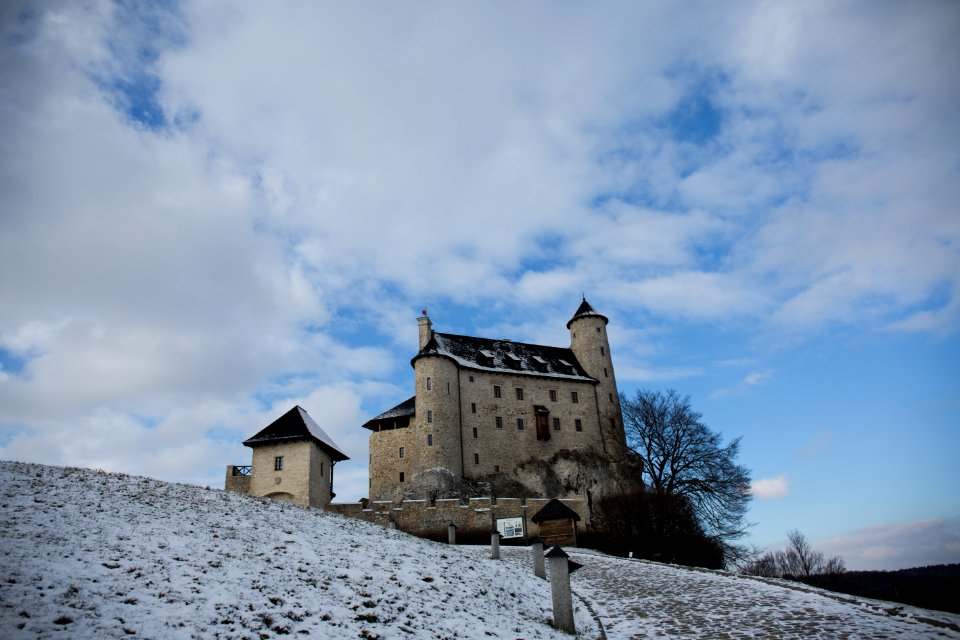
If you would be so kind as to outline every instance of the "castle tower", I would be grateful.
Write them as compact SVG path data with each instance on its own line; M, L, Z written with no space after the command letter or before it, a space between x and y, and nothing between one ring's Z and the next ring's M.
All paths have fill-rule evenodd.
M463 440L460 410L460 390L458 364L448 356L441 353L433 336L429 317L424 315L419 318L421 349L412 362L415 372L416 411L413 424L419 457L419 468L424 471L440 468L448 469L456 479L463 475Z
M571 349L586 372L600 382L596 387L598 412L600 417L600 427L604 437L604 445L605 453L618 456L624 453L625 439L623 423L616 381L606 329L608 318L596 312L585 298L566 326L570 332L571 340Z

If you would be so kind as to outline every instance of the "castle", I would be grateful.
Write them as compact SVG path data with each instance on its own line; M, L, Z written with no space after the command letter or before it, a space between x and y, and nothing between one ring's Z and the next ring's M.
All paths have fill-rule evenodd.
M362 425L370 431L369 489L372 500L433 499L482 495L544 498L611 493L622 489L630 474L621 474L617 465L625 459L625 438L615 374L607 334L608 318L595 311L585 298L567 324L571 346L564 348L436 332L425 311L419 319L419 351L413 359L415 395Z

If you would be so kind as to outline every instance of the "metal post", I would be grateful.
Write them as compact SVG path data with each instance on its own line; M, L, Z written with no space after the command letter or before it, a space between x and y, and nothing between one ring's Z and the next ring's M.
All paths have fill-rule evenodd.
M457 528L455 524L451 522L448 526L448 543L452 545L456 545L456 528Z
M500 559L500 533L496 531L491 532L491 559Z
M572 599L569 575L568 556L559 546L555 546L546 554L550 567L550 577L554 620L554 624L556 628L571 634L576 633L573 615Z
M539 538L535 538L532 543L531 550L534 570L534 574L542 579L546 580L543 551L543 541Z

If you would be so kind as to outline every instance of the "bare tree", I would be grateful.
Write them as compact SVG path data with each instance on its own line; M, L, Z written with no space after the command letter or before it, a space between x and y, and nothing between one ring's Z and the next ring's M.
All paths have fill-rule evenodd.
M638 390L633 400L620 396L628 445L643 461L642 473L644 483L660 495L680 496L688 500L705 533L724 545L728 560L732 560L745 550L732 543L746 533L745 515L750 498L750 471L736 462L740 444L739 437L724 445L719 435L701 422L701 415L693 410L688 397L681 397L674 389L666 392Z
M814 550L804 534L795 529L787 533L788 542L785 550L762 553L754 550L753 557L742 563L739 570L742 574L769 577L786 577L803 579L818 575L838 575L845 572L845 562L841 556L834 556L828 559L819 551Z
M821 573L825 563L823 554L814 550L805 536L799 530L795 529L787 533L788 544L785 553L787 565L783 574L805 577Z

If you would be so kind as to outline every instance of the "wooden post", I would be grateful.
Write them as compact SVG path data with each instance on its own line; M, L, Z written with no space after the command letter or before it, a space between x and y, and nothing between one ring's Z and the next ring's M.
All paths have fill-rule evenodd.
M456 525L451 521L448 526L448 543L452 545L456 545Z
M538 537L532 541L531 552L533 561L534 573L537 577L545 580L546 576L544 563L543 544L542 540Z
M500 559L500 533L494 530L491 534L491 559Z
M572 598L569 575L568 555L559 546L555 546L546 554L550 567L550 576L554 621L554 627L571 634L576 633L573 615Z

